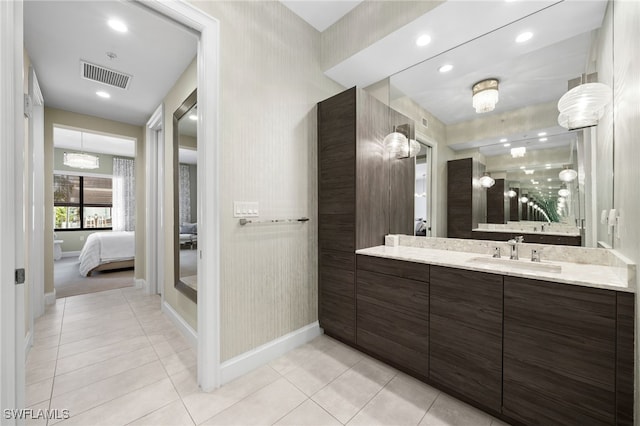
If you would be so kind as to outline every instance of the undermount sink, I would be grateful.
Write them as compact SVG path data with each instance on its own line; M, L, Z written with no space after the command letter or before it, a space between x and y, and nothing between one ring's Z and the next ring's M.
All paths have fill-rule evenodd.
M520 260L514 260L501 258L485 257L475 257L468 260L467 262L487 266L504 266L524 271L556 273L560 273L562 269L560 265L552 264L541 262L536 262Z

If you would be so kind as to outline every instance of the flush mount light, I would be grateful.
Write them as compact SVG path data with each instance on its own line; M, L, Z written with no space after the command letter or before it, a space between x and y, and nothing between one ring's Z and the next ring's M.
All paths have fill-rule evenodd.
M194 121L198 120L197 119L197 115L195 114L191 114L187 117L190 119Z
M540 137L539 142L545 142L549 139L545 137L541 138Z
M524 170L524 171L526 175L530 175L534 174L534 171L536 170L530 169L526 170Z
M502 145L505 147L509 147L512 145L510 143L506 143Z
M495 184L495 180L491 177L489 173L485 172L481 178L480 177L479 181L482 187L486 188L490 188L491 187Z
M487 79L476 83L472 87L472 104L476 111L476 113L482 113L489 112L495 109L495 106L499 100L498 84L499 83L497 79Z
M507 196L510 198L514 198L517 194L517 192L512 189L509 189L508 193L507 191Z
M107 99L111 97L110 94L104 91L97 91L96 94L98 96L102 98L103 98Z
M512 157L515 158L520 158L525 156L526 152L526 147L518 147L516 148L511 148L510 152Z
M108 21L108 25L114 30L118 32L125 33L129 30L128 29L125 23L119 20L115 19L111 19Z
M526 32L524 32L518 35L515 40L517 43L521 43L525 42L529 40L533 37L533 33L528 31Z
M425 34L423 34L416 39L416 44L418 47L422 47L427 45L431 42L431 38L429 35Z
M559 172L559 177L561 181L566 182L570 182L574 180L577 176L577 172L569 167L571 166L569 165L564 165L564 169L563 170Z
M437 70L441 73L445 73L451 71L453 68L454 67L450 64L446 64L442 66Z

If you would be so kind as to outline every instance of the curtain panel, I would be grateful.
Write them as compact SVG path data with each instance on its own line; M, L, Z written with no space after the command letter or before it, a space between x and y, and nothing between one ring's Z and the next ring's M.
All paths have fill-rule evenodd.
M112 225L114 231L135 231L135 206L136 202L135 185L135 160L127 158L113 157L113 212Z

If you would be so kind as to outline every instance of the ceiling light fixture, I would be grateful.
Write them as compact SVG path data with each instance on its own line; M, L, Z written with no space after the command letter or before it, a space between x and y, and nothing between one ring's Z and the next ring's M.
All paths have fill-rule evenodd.
M516 148L511 148L510 152L512 157L515 158L520 158L525 156L526 152L526 147L518 147Z
M558 195L562 197L567 197L570 195L570 191L565 187L567 186L563 184L561 188L558 192Z
M506 143L502 145L505 147L509 147L512 145L510 143Z
M549 138L543 137L539 139L539 142L546 142L548 139Z
M577 172L569 167L571 166L569 165L564 165L564 169L563 170L559 172L559 177L561 181L566 182L570 182L574 180L577 176Z
M486 188L490 188L491 187L495 184L495 180L492 178L488 172L485 172L481 178L480 177L479 181L482 187Z
M97 91L96 94L98 96L105 99L109 99L111 97L110 94L104 91Z
M501 138L499 141L499 142L504 143L508 142L508 139L506 138Z
M610 87L602 83L595 82L597 79L597 73L592 73L570 81L569 84L578 84L562 96L558 102L558 109L560 113L558 117L558 122L562 127L573 130L597 125L599 120L604 114L604 108L611 102L612 96L612 92Z
M83 169L95 169L99 168L99 157L95 155L88 154L83 152L83 132L80 132L80 152L63 152L63 164L69 167Z
M511 188L510 188L508 192L507 191L507 195L509 198L513 198L517 196L517 192Z
M525 42L529 40L533 37L533 33L528 31L526 32L524 32L518 35L515 40L517 43L521 43Z
M532 169L527 169L529 170L524 170L524 171L526 175L530 175L534 174L534 170Z
M115 19L111 19L108 21L108 25L114 30L118 32L125 33L129 30L128 29L125 23L119 20Z
M518 200L522 203L526 203L528 202L528 198L526 194L524 195Z
M423 34L416 39L416 44L418 47L422 47L427 45L431 42L431 38L429 35L425 34Z
M445 73L451 71L453 68L454 67L450 64L446 64L442 66L441 66L438 71L441 73Z
M489 112L495 109L495 106L499 100L498 84L499 83L497 79L487 79L476 83L472 87L472 104L476 111L476 113L482 113Z

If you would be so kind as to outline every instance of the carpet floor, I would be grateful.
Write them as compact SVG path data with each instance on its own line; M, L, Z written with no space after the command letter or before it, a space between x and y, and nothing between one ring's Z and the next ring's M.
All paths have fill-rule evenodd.
M66 257L54 262L54 286L56 290L56 297L60 298L115 289L134 286L134 269L100 272L95 272L89 277L84 277L80 275L78 257Z

